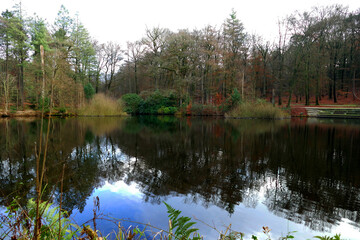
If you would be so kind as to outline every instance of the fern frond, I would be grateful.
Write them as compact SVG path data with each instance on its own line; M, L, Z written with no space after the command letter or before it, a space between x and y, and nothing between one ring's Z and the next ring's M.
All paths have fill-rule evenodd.
M198 230L197 228L190 228L197 222L191 222L191 218L189 217L183 216L179 217L181 213L181 211L175 209L165 202L162 202L166 205L169 215L168 214L170 224L169 225L169 231L171 236L173 234L176 239L187 240L187 239L191 239L195 240L196 239L200 239L200 237L198 233L196 237L195 235ZM189 238L191 234L195 234L193 238ZM176 229L174 233L173 232L174 229Z

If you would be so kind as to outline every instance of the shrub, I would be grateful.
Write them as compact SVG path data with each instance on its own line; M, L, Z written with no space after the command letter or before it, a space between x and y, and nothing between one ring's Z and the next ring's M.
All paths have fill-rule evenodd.
M62 108L59 108L58 112L59 110L59 113L66 113L66 108L64 107L60 107Z
M240 103L241 99L241 96L238 90L236 89L238 88L235 88L232 93L231 96L231 102L232 106L235 106Z
M218 104L219 108L219 110L222 114L230 111L240 104L241 102L241 96L236 87L229 96Z
M287 116L288 114L280 109L276 107L273 107L271 103L266 102L262 100L258 100L255 102L243 102L226 114L226 117L245 118L259 118L274 119L283 118Z
M177 100L175 95L171 93L168 95L157 90L149 95L147 97L139 106L139 113L142 114L174 114L177 110L176 106ZM165 111L169 112L167 113L163 112ZM165 108L169 108L170 109L165 109ZM176 111L173 113L171 112ZM174 108L175 106L176 110Z
M191 107L190 111L191 115L202 115L203 107L203 105L199 104L192 104Z
M63 114L67 113L67 109L64 107L55 107L54 110L57 111L58 114Z
M222 104L224 102L224 98L222 94L220 93L216 93L214 100L214 104L218 106Z
M216 106L210 105L203 105L203 108L202 115L207 116L218 115L218 108Z
M142 103L143 105L143 99L138 95L134 93L130 93L122 96L122 98L121 98L125 106L125 107L124 111L129 114L135 114L139 113L139 107Z
M162 107L158 109L158 114L168 115L172 115L174 114L179 110L175 107L166 107L162 106Z
M187 107L186 112L187 115L191 115L208 116L216 115L220 114L218 107L213 105L192 104L191 104L190 103Z
M89 100L90 99L94 96L95 92L95 90L92 85L91 83L87 83L84 87L84 90L85 98Z
M145 101L145 103L143 106L143 112L146 113L151 114L155 114L159 111L157 110L163 106L168 106L167 101L167 99L163 96L161 95L159 91L156 91L148 97Z
M115 116L124 115L123 106L122 101L117 101L104 95L105 94L96 94L90 102L80 109L79 110L78 114L80 115L95 116Z
M46 96L43 100L42 97L40 97L38 101L38 110L40 110L44 109L45 112L48 112L50 107L50 99L47 97Z

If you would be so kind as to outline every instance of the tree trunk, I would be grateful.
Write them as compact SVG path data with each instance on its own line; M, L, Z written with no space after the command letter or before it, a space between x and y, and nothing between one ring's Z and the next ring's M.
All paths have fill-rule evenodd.
M135 60L134 67L134 71L135 85L135 93L138 94L139 92L138 88L137 75L137 63Z
M292 88L289 92L289 96L287 106L289 108L291 104L292 92Z
M319 105L319 76L317 76L316 81L316 87L315 100L315 104L318 105Z
M329 97L327 98L332 99L332 92L333 94L332 87L332 82L333 81L329 80L329 86L328 95Z
M280 88L278 91L278 105L281 106L282 104L282 96Z
M44 60L44 49L42 45L40 45L41 61L42 77L43 77L42 82L42 92L41 94L42 98L42 102L44 105L45 91L45 77Z
M244 70L243 72L242 79L241 94L241 100L242 102L245 98L244 97L244 80L245 76L244 75Z
M205 72L203 76L201 76L201 102L203 105L205 100L204 91L204 80L206 73L206 69Z
M333 91L334 103L337 103L336 87L336 69L334 65L333 76L333 89L332 87Z
M100 78L100 74L99 71L96 75L95 90L96 93L100 92L99 91Z
M6 114L8 110L9 100L9 84L8 63L9 56L8 49L9 45L7 43L6 45L6 51L5 68L5 75L4 92L4 98L5 112Z
M310 72L309 74L310 68L310 56L308 57L307 66L307 72L305 88L305 104L306 106L310 105L309 98L310 92L309 94L310 88Z

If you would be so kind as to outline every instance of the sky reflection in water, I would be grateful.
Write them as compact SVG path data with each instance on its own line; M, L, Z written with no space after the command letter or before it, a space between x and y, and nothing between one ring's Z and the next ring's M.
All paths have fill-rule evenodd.
M284 121L244 120L233 120L198 118L141 117L137 118L85 118L62 120L52 120L45 180L48 187L43 198L54 196L54 203L60 203L59 182L62 166L66 166L62 204L63 208L71 212L76 222L81 224L93 218L93 196L99 196L102 213L106 216L131 220L150 224L166 230L168 226L167 212L162 200L182 211L185 216L195 217L222 230L231 223L234 230L242 231L249 237L253 234L265 237L261 232L263 226L269 226L273 237L283 236L289 231L298 231L295 236L302 239L320 235L341 233L343 238L360 239L360 147L360 122L355 120L305 120L296 119ZM1 205L6 205L14 194L20 196L23 204L34 195L35 163L33 154L40 127L40 121L13 121L1 120L0 125L0 153ZM200 233L212 240L217 236L216 231L199 222ZM107 221L98 221L98 226L103 233L109 233L118 226Z
M231 224L233 230L245 233L248 238L253 234L264 239L265 235L262 231L262 226L269 226L271 230L271 236L274 239L284 236L291 231L297 231L293 234L296 238L307 239L319 235L323 236L324 233L312 230L304 225L295 223L275 215L268 210L266 206L261 202L265 200L263 188L259 193L258 204L254 207L247 207L242 204L236 205L234 214L230 214L226 211L214 205L205 204L201 201L192 202L193 197L190 195L185 196L173 194L165 197L162 199L173 207L182 211L182 216L187 216L198 219L195 226L205 239L216 239L218 236L218 232L205 224L216 227L220 231L225 231L226 227ZM82 223L87 221L93 217L93 197L99 196L101 204L100 214L104 215L105 218L124 219L123 224L127 227L130 225L136 226L139 224L126 222L125 218L127 220L143 223L149 223L153 226L166 230L168 229L168 219L165 205L147 202L143 200L144 196L135 182L129 185L122 181L111 184L107 182L101 187L95 190L92 195L88 200L83 213L76 211L73 214L73 219L78 223ZM338 225L333 227L331 234L341 233L342 239L359 239L359 230L354 227L353 222L347 219L343 219ZM106 221L99 221L98 229L105 233L111 233L116 225Z

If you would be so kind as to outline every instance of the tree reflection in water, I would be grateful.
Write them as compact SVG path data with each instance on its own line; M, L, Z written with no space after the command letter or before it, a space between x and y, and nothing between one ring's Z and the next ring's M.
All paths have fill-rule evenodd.
M172 117L140 117L135 118L83 118L64 120L57 119L51 120L51 136L48 147L45 197L58 201L62 164L66 165L63 196L63 207L70 211L77 209L81 212L94 189L102 186L106 181L112 183L123 181L127 183L135 182L144 196L144 200L159 204L166 196L185 195L193 202L200 202L206 206L215 205L233 214L236 205L241 203L249 207L256 207L261 200L269 210L277 215L319 231L328 231L343 218L351 220L360 229L360 149L358 145L360 138L360 123L356 121L340 122L284 120L284 121L209 119L205 118L179 119ZM23 205L29 197L35 196L35 144L38 140L40 121L0 120L0 153L1 205L7 205L15 195L20 196Z

